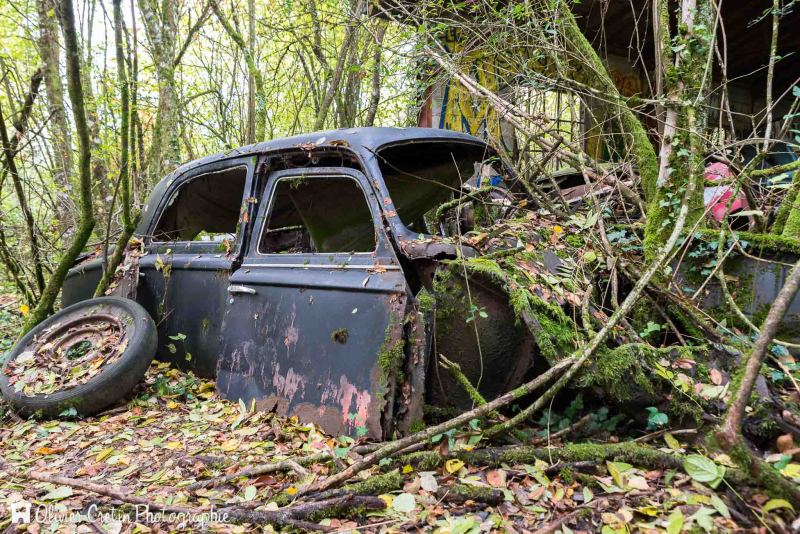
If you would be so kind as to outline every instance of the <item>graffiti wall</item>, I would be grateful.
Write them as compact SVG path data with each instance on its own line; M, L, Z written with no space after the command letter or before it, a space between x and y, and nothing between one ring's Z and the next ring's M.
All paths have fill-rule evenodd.
M419 126L454 130L471 134L500 146L511 154L516 153L516 135L513 129L484 98L474 95L454 79L444 79L431 84L426 90L423 104L419 116ZM451 56L457 58L457 65L460 71L468 75L484 87L511 100L521 93L506 85L498 73L498 59L490 55L464 50L464 44L455 28L442 33L441 42ZM645 86L639 73L619 57L609 62L609 70L613 80L622 95L626 97L645 93ZM602 145L607 134L599 130L593 132L592 113L587 113L581 133L587 148L594 155L600 155L608 152ZM534 59L534 70L544 74L551 73L555 75L553 66L543 57ZM590 73L578 72L573 74L576 80L585 82ZM546 117L556 121L561 117ZM516 102L524 107L525 103Z

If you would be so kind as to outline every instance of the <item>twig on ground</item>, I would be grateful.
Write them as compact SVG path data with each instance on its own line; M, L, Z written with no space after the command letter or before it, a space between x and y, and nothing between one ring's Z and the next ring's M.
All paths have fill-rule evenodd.
M699 433L697 429L680 429L676 430L665 429L657 431L639 437L633 440L637 443L643 443L651 440L661 436L667 433L674 435L690 435Z
M314 464L329 461L334 458L333 454L330 450L296 459L287 459L260 465L238 471L234 473L195 482L183 488L190 491L212 487L216 487L241 477L245 477L250 478L279 471L293 470L298 476L303 477L309 473L303 467ZM380 444L368 444L355 447L351 450L359 454L365 454L378 449Z
M546 443L554 439L559 438L576 431L580 429L587 424L593 419L593 414L587 414L568 427L557 432L543 437L535 438L531 441L531 444L536 445Z

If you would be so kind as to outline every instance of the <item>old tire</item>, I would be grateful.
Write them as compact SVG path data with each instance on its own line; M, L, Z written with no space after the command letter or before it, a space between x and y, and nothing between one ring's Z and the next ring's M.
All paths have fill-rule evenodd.
M53 418L72 407L82 416L94 414L125 396L141 379L152 361L157 348L157 333L154 321L141 306L132 300L116 297L101 297L79 302L60 311L39 324L24 336L11 350L0 374L0 392L17 413L23 416ZM100 328L105 336L110 330L116 333L113 339L119 340L113 359L99 366L97 371L83 383L46 394L27 394L17 391L9 379L13 372L8 368L17 357L26 352L41 350L50 343L61 353L67 353L80 343L92 342L99 334Z

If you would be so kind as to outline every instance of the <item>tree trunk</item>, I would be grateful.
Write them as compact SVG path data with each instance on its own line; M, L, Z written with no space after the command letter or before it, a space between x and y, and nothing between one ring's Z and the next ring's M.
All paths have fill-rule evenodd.
M256 93L255 78L248 68L248 87L246 143L251 144L257 141L256 132L256 103L257 97ZM255 11L255 0L248 0L248 47L250 56L255 58L256 42ZM263 136L266 132L262 132L262 137L257 140L263 140ZM260 98L264 98L263 94Z
M258 66L256 65L254 56L250 52L250 48L242 36L233 26L222 12L216 0L211 0L210 4L212 9L228 35L235 43L238 46L244 57L247 65L249 75L253 78L256 93L255 96L255 137L258 142L264 139L266 127L266 97L265 97L263 76Z
M39 23L38 49L43 62L45 91L50 124L50 136L53 146L55 163L52 170L53 179L58 188L57 196L58 200L56 216L61 233L73 227L74 221L70 208L71 204L69 196L71 189L69 178L71 174L72 162L71 129L68 123L64 105L64 91L60 69L60 59L61 49L58 36L58 24L52 0L37 0Z
M157 0L139 0L139 5L156 72L158 91L158 106L147 161L147 176L150 183L155 183L165 174L177 166L180 156L178 118L178 99L175 88L175 68L176 38L178 33L176 6L174 2L162 2L160 15Z
M772 304L751 353L747 360L738 390L734 392L733 400L730 404L723 422L716 435L719 442L725 449L729 450L735 446L739 440L744 411L750 399L751 394L768 349L776 334L782 320L800 285L800 261L794 267Z
M0 138L6 161L7 168L12 180L19 205L22 212L30 248L37 291L42 292L45 287L43 264L37 229L33 213L28 202L24 187L15 162L15 149L10 140L5 123L5 117L0 106Z
M348 53L347 53L356 34L356 25L359 18L364 7L364 0L358 0L353 15L352 19L346 27L337 63L334 69L314 124L314 130L319 130L324 127L330 108L340 87Z
M92 201L91 166L91 148L80 72L81 64L72 0L62 0L61 5L62 27L66 59L68 92L72 106L79 148L79 188L80 210L77 228L70 245L50 278L37 306L30 314L23 327L23 335L46 317L52 309L67 273L90 238L95 222Z
M387 27L385 23L380 20L377 27L375 39L376 41L373 56L373 65L372 80L371 95L364 124L365 126L370 127L374 125L375 119L380 101L381 77L382 49L382 45L385 35Z
M713 48L713 21L708 0L682 0L678 33L675 43L670 44L666 1L661 6L659 27L661 38L660 48L666 55L658 60L667 70L665 77L666 109L664 128L661 143L657 180L648 200L647 224L645 231L645 254L648 255L661 244L669 233L677 211L678 199L689 181L693 181L696 193L690 201L690 209L687 226L692 228L703 223L703 174L702 133L704 121L701 109L703 94L712 74L707 67ZM690 53L678 52L671 60L672 49L685 50Z

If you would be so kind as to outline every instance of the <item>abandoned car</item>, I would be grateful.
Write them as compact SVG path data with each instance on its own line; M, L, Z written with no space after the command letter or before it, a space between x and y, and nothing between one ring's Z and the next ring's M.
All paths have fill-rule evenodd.
M491 184L503 190L488 201L502 210L512 204L513 177L489 145L463 133L419 128L360 128L324 132L259 143L185 164L158 183L145 207L136 233L141 249L136 256L138 281L128 296L140 304L157 324L159 356L214 380L221 396L319 424L326 432L384 438L410 429L422 420L424 403L468 408L472 401L451 376L432 363L439 354L456 363L485 397L492 398L521 383L534 367L535 343L526 329L517 324L507 301L497 288L475 282L470 289L472 310L481 309L479 322L457 314L435 320L434 278L442 260L475 255L474 250L428 231L432 224L446 234L453 220L439 207L450 199ZM64 307L91 298L102 271L102 258L86 258L70 271L63 290ZM467 210L458 210L456 232Z

